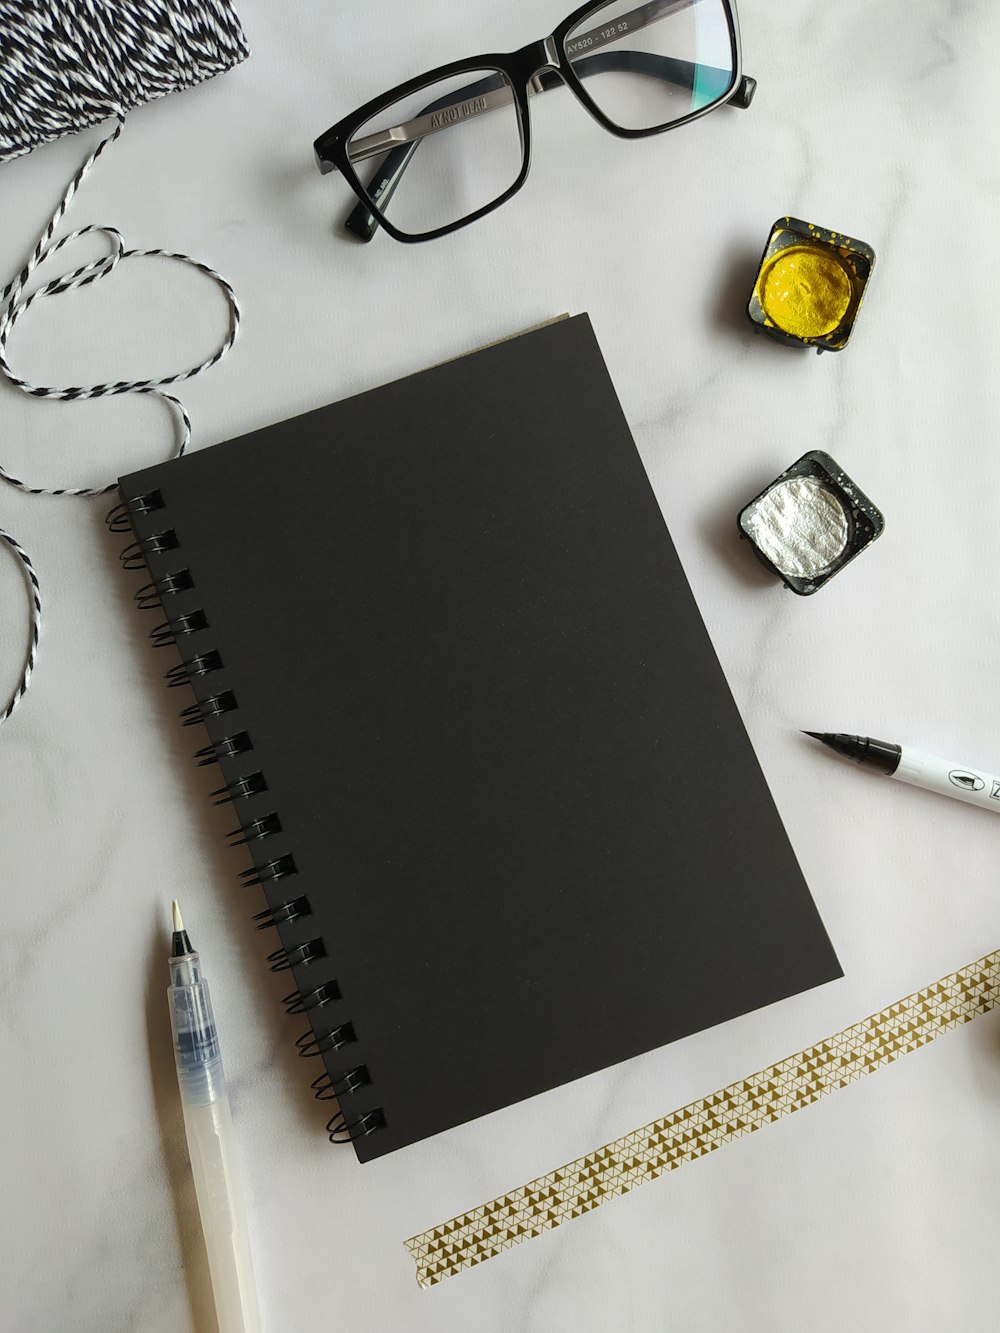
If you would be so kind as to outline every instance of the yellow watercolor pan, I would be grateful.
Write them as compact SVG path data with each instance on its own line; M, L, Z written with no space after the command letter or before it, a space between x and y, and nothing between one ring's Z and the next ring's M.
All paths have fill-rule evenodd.
M795 347L814 348L819 352L841 350L849 341L875 261L874 250L865 243L789 216L774 223L761 261L747 309L752 325L779 341Z

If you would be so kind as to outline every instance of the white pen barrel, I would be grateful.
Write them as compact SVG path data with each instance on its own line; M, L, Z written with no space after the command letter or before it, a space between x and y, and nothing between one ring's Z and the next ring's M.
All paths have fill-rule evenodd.
M1000 777L903 747L899 764L892 777L919 787L1000 813Z
M245 1211L234 1145L233 1126L228 1098L222 1097L212 1101L183 1104L185 1127L194 1180L200 1209L220 1333L261 1333Z

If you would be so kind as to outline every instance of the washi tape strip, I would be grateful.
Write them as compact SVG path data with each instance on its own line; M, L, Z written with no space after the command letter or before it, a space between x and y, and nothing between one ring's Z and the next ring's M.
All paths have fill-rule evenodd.
M875 1071L995 1006L1000 996L1000 951L996 951L811 1047L609 1143L590 1154L404 1242L416 1264L418 1283L426 1288L577 1217L735 1139L754 1132Z

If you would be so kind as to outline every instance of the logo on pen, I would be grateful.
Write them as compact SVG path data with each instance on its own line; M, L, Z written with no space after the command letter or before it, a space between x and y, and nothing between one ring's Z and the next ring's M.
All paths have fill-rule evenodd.
M1000 801L1000 781L994 779L991 794L991 798Z
M963 770L954 770L949 773L949 778L953 785L968 791L977 792L983 789L985 784L983 779L977 775ZM1000 798L995 790L993 794L998 800Z

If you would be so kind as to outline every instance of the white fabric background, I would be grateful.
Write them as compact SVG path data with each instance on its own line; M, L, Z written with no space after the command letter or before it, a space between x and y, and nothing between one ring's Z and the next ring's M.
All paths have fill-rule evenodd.
M429 1292L418 1290L402 1239L848 1024L998 946L997 821L971 808L856 772L798 738L798 728L868 731L983 767L1000 767L996 690L1000 562L1000 281L995 242L1000 144L994 63L1000 14L990 0L935 4L741 0L745 61L761 88L750 112L724 111L659 140L625 144L604 133L564 94L534 100L535 162L525 190L503 210L456 236L424 246L358 245L337 230L349 202L343 181L314 172L310 141L333 120L395 82L452 57L521 45L556 25L561 4L441 0L426 11L402 3L238 0L254 56L222 79L138 111L78 198L67 225L113 221L131 243L188 250L229 276L244 302L244 332L227 362L184 388L198 448L375 385L565 311L589 311L662 507L802 865L847 973L844 980L364 1167L328 1143L293 1043L303 1021L284 1017L250 917L260 900L236 884L245 859L223 848L233 817L204 799L214 780L189 760L200 739L173 716L187 700L161 683L169 654L154 652L102 518L109 504L0 494L0 518L33 552L46 595L43 653L32 692L0 736L4 917L0 935L0 1048L5 1156L0 1327L7 1333L212 1330L213 1316L174 1083L163 989L167 900L179 895L211 979L232 1083L265 1329L567 1333L583 1330L937 1330L995 1326L1000 1030L991 1016L796 1116ZM30 312L12 354L21 372L49 383L153 375L200 359L224 332L223 301L198 275L150 261ZM810 601L783 591L734 537L738 508L810 447L828 449L886 512L884 538ZM879 261L853 343L842 355L803 355L753 336L741 311L771 221L787 211L870 241ZM40 483L91 484L167 456L173 427L162 407L140 399L73 405L34 402L0 384L0 444L7 467ZM0 273L16 270L95 133L44 148L0 170ZM14 682L28 615L14 559L0 552L0 673Z

